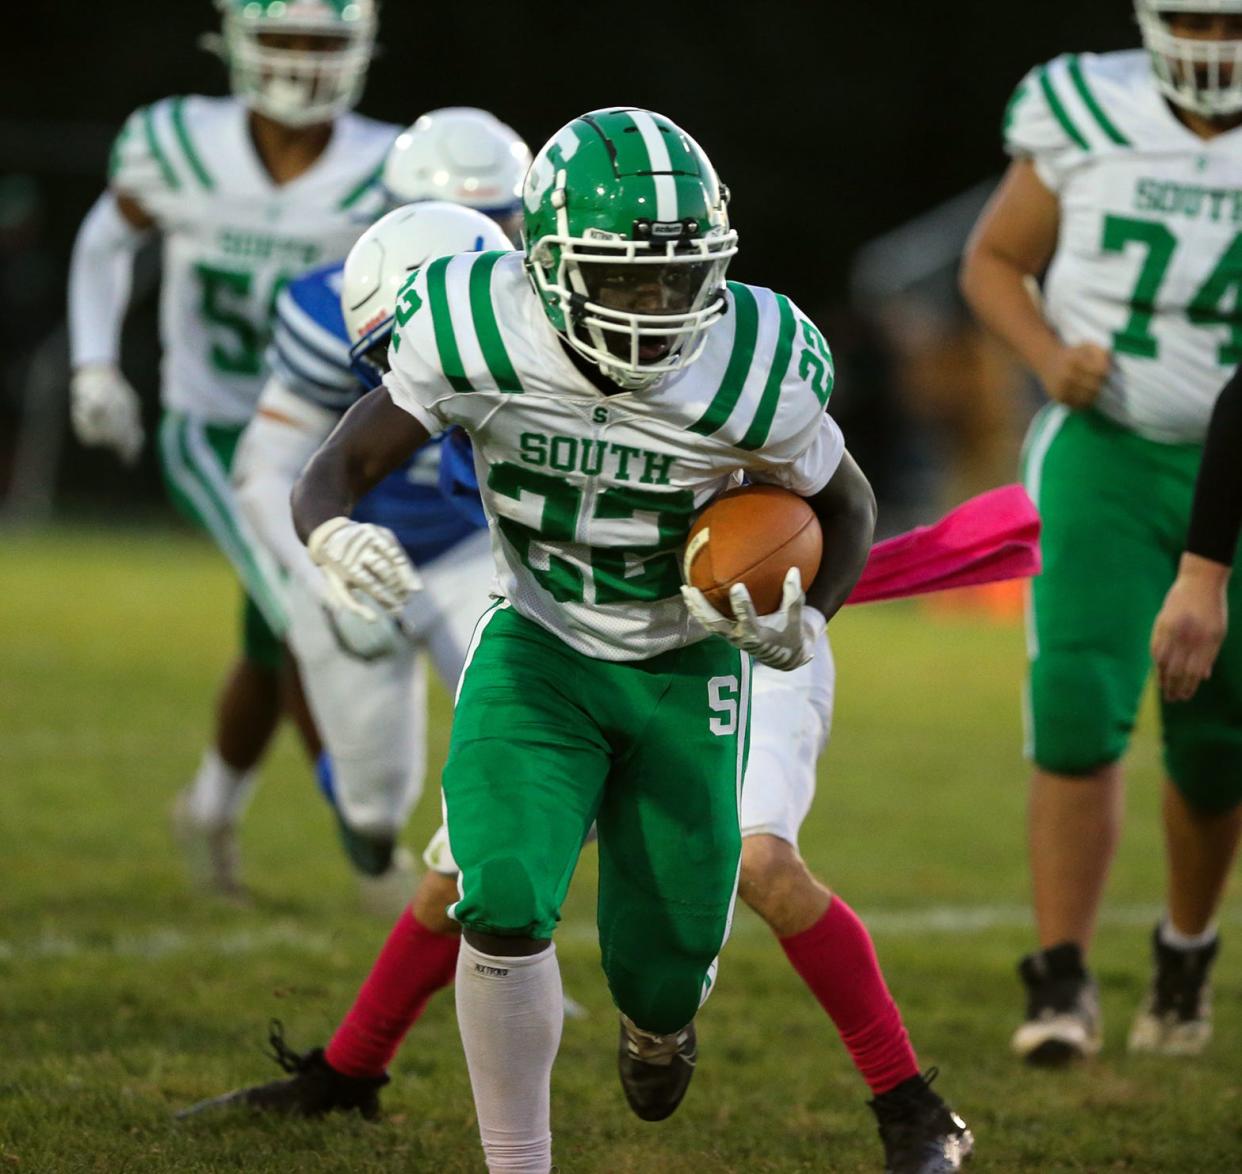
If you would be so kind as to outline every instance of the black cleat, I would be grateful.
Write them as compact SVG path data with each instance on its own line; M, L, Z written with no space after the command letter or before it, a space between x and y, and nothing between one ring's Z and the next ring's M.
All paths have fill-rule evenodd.
M1199 948L1182 950L1168 945L1161 939L1159 924L1153 934L1154 977L1149 994L1133 1022L1128 1040L1129 1051L1168 1056L1194 1056L1203 1052L1212 1037L1211 992L1209 974L1219 948L1218 938Z
M294 1051L285 1043L281 1021L273 1020L270 1027L271 1056L292 1078L237 1090L199 1102L178 1112L175 1117L181 1119L219 1108L244 1107L270 1114L310 1118L320 1117L334 1111L357 1111L365 1120L376 1120L380 1114L378 1090L389 1082L387 1075L373 1078L351 1077L338 1072L326 1062L322 1047L303 1054Z
M1021 960L1018 969L1028 995L1026 1019L1013 1034L1011 1045L1015 1053L1032 1066L1061 1067L1097 1054L1101 1045L1100 1011L1096 983L1085 968L1080 947L1068 942L1027 956Z
M939 1071L933 1067L924 1075L911 1077L868 1103L877 1118L880 1136L885 1148L885 1174L943 1174L960 1170L973 1153L974 1143L973 1135L965 1123L930 1086Z
M646 1121L661 1121L671 1116L683 1099L694 1073L697 1057L697 1041L693 1022L679 1032L666 1035L655 1035L638 1028L622 1014L618 1058L619 1075L627 1101L637 1116Z

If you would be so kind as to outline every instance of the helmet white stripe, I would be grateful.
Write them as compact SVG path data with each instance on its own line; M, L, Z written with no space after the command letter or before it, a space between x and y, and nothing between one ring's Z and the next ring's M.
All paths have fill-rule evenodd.
M657 200L656 219L660 221L674 221L678 219L676 184L671 174L672 166L667 146L657 125L649 113L642 110L629 110L629 114L639 131L649 158L652 172L664 172L653 176Z

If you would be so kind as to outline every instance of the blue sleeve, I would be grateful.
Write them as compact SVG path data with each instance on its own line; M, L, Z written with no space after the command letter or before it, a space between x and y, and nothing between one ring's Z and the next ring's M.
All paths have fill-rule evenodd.
M305 274L290 283L278 297L271 344L266 355L270 370L295 393L322 407L339 412L347 410L360 395L361 389L350 363L348 338L339 301L342 266L337 264Z
M486 525L486 517L482 506L477 475L474 463L472 446L468 436L460 427L453 427L444 434L441 448L439 470L439 488L444 498L469 520L479 526Z

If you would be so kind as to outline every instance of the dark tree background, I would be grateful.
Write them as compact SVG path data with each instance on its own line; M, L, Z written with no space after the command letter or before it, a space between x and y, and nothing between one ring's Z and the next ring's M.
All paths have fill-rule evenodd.
M584 110L615 103L643 104L674 117L701 141L734 191L734 219L743 239L737 272L813 302L823 287L838 288L842 268L857 244L1001 168L997 126L1009 92L1031 64L1069 49L1111 49L1138 43L1128 0L1045 0L1021 5L988 0L959 0L955 3L751 2L612 4L569 3L451 4L388 0L382 14L383 56L374 67L362 110L405 123L424 110L446 104L480 104L509 121L536 147L565 120ZM51 174L48 199L76 219L96 190L104 161L89 129L117 126L133 107L171 93L224 91L224 71L195 42L217 19L207 0L135 5L81 1L37 6L37 27L8 41L0 74L1 169Z
M362 111L405 124L427 109L453 104L482 105L511 123L535 148L576 113L610 104L637 104L663 111L698 137L734 193L732 212L742 248L731 275L785 290L816 315L832 315L843 294L850 257L863 242L1002 170L999 123L1010 92L1031 65L1067 50L1114 49L1139 43L1129 0L1040 0L1022 5L991 0L958 0L954 4L830 2L586 3L432 3L386 0L381 19L382 56L374 63ZM0 58L0 436L0 486L21 480L19 452L37 447L12 440L31 400L27 369L63 370L63 280L73 233L101 187L110 139L133 108L168 94L226 91L223 65L197 46L198 37L219 24L210 0L167 0L160 5L64 0L12 12ZM84 498L134 485L108 456L69 448L58 480ZM153 306L149 295L130 317L126 369L155 406ZM154 501L156 472L148 453L138 488ZM64 374L42 377L63 398Z

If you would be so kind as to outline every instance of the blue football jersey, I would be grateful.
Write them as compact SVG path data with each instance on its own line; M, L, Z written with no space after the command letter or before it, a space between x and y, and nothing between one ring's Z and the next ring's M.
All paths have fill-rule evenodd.
M394 532L415 565L430 561L485 525L468 438L444 435L421 447L403 468L393 472L356 504L353 519L385 526ZM266 357L271 369L290 390L322 408L342 414L367 391L351 367L348 336L340 306L343 265L339 263L314 270L292 281L278 297L272 339Z

